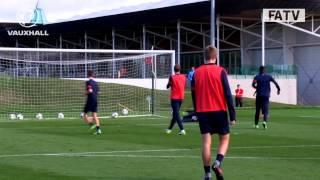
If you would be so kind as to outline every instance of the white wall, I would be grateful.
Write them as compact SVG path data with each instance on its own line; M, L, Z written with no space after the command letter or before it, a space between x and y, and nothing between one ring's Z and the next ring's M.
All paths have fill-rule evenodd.
M271 94L270 101L288 104L292 104L296 105L297 103L297 82L296 78L292 78L288 79L275 79L278 83L281 89L281 94L277 96L277 91L276 87L272 84L271 85ZM256 98L253 95L255 91L255 90L252 86L252 81L254 77L254 76L239 77L229 76L229 82L232 93L233 94L235 94L236 85L239 84L241 85L242 89L244 89L244 97L252 98Z
M276 79L276 80L281 88L281 94L276 96L276 88L272 84L271 99L272 102L276 102L288 104L297 104L297 82L295 78L289 79ZM235 94L234 90L236 89L236 85L240 83L244 91L244 96L250 98L254 98L253 94L254 94L255 90L251 87L253 76L240 77L229 76L229 81L232 93ZM152 87L152 79L99 79L99 78L95 81L105 83L113 83L127 85L136 86L151 89ZM166 86L168 82L168 79L156 79L156 90L166 90ZM88 80L83 78L65 78L72 80L79 80L83 81Z

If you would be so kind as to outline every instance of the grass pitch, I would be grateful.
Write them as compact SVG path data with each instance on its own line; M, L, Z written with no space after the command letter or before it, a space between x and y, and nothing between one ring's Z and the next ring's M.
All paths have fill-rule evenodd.
M31 180L63 179L68 180L89 180L99 179L118 180L122 179L137 180L151 179L158 180L197 180L202 179L203 172L200 154L200 140L199 129L196 123L186 124L187 136L177 136L178 129L170 135L164 134L164 130L169 122L169 118L144 117L142 118L130 118L106 119L102 120L103 135L95 136L91 134L81 120L48 120L38 121L34 120L18 121L1 120L0 125L0 179ZM296 108L287 109L281 108L271 109L269 130L253 129L253 109L238 110L238 124L232 128L231 145L228 155L223 164L226 180L268 180L272 179L293 180L320 180L320 130L320 109Z

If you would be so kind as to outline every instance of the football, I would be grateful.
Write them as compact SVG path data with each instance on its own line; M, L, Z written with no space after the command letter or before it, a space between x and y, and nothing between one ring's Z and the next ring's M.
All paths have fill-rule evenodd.
M123 116L124 115L128 115L129 112L128 109L124 108L122 111Z
M120 115L116 112L113 112L111 116L113 117L111 118L116 118Z
M58 119L64 119L64 114L62 113L58 113Z
M36 119L41 120L43 119L43 115L41 113L37 113L39 114L36 114Z
M197 116L192 116L191 120L192 118L192 121L197 121L198 120Z
M24 118L25 117L21 114L19 114L16 116L18 120L23 120Z
M9 116L10 120L14 120L17 119L16 114L10 114Z

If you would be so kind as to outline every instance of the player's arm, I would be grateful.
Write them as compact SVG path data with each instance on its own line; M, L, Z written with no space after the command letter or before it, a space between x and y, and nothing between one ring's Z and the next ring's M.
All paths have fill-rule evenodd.
M223 87L224 93L228 108L230 120L232 123L233 124L235 123L236 119L236 114L234 106L231 92L227 76L227 74L224 70L221 74L221 80Z
M272 76L271 77L270 75L271 79L270 81L273 82L277 89L277 93L279 96L280 92L280 87L277 82L276 82Z
M172 83L172 76L170 76L167 86L167 90L168 89L171 87Z
M255 76L252 82L252 87L255 89L257 89L257 80Z
M87 95L92 93L93 91L93 87L90 83L86 83L86 93Z

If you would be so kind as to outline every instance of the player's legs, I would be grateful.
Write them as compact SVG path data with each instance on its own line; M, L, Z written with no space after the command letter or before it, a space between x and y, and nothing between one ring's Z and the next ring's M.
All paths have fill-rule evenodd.
M184 129L182 121L180 115L180 110L182 103L182 101L178 101L177 104L177 113L178 111L177 115L177 119L176 120L180 129L180 131L183 131Z
M269 97L263 97L262 114L263 112L263 125L264 129L267 129L267 123L269 115Z
M87 113L84 113L83 116L84 123L89 124L93 123L92 122L92 119L89 117Z
M261 107L262 109L262 104L261 97L257 96L256 99L256 106L255 119L255 123L256 129L258 126L260 113Z
M172 114L172 120L168 130L171 130L173 127L176 121L178 123L180 130L180 134L183 134L184 136L185 132L182 124L182 121L179 113L182 101L180 100L171 100Z
M243 97L239 98L239 103L240 107L243 107L243 98L241 98Z
M95 134L101 134L102 132L100 128L100 120L97 114L97 112L93 112L92 115L93 113L93 118L95 122L96 126L96 130Z
M168 130L172 130L172 129L174 126L176 122L174 118L172 118L170 122L170 124L168 128Z
M238 107L239 103L238 105L239 101L238 103L238 99L239 98L235 97L235 106Z
M264 97L263 100L262 112L264 116L264 121L267 122L268 121L269 111L269 97Z
M176 117L175 119L176 113L175 115L176 111L176 106L175 108L176 105L174 100L171 100L172 115L172 118L170 122L169 126L167 130L167 133L171 133L171 131L174 126L176 122Z
M210 133L205 133L207 134L202 134L202 157L205 174L205 177L211 177L210 167L211 165L211 149L212 137Z

